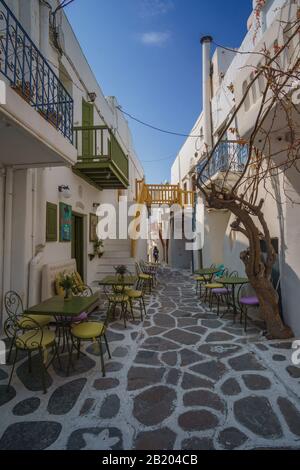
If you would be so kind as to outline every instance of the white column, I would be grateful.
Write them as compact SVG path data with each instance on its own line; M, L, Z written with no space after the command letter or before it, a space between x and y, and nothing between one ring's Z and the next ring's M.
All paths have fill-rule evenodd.
M3 255L3 294L11 289L11 261L12 239L12 218L13 196L13 167L8 167L6 171L4 203L4 232Z
M212 37L208 36L201 37L202 51L202 91L203 103L204 123L203 127L204 135L204 143L207 144L209 149L212 147L212 126L211 103L211 57L210 59Z

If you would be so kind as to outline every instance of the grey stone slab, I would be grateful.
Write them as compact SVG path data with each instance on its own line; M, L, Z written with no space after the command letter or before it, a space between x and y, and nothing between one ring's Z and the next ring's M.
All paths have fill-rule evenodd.
M100 378L94 381L93 387L97 390L106 390L113 389L118 387L120 383L118 379L114 378Z
M148 389L135 397L134 400L133 416L142 424L148 426L153 426L163 422L167 418L171 415L174 410L176 401L176 392L171 388L164 386L157 386Z
M117 394L113 394L106 397L101 407L99 416L103 419L110 419L114 417L119 413L120 407L120 399L118 395Z
M32 358L32 371L33 372L29 373L28 364L27 360L20 364L16 370L16 374L20 380L27 389L31 391L43 391L42 376L44 367L41 365L41 361L38 355L34 355ZM50 376L49 371L44 371L45 375L45 380L46 388L48 388L52 385L53 381L52 377Z
M177 350L181 348L181 346L167 339L158 337L151 337L147 339L142 343L141 347L144 349L163 352L168 350L172 351L173 350Z
M166 352L161 355L161 358L163 362L167 365L171 367L175 366L177 363L177 352L173 351L169 351L171 352Z
M15 398L16 394L16 392L15 388L11 386L7 387L7 385L0 385L0 407L6 404Z
M215 410L223 412L224 410L224 403L217 394L208 390L204 390L198 389L197 391L193 391L185 393L183 397L183 403L185 407L195 407L202 406L215 409Z
M188 365L194 364L198 362L200 362L206 359L203 355L193 351L193 350L184 348L180 351L181 363L180 362L181 367L190 366Z
M11 424L5 431L0 440L0 450L45 450L57 440L61 432L62 426L60 423L43 421L32 421L30 422L22 422Z
M193 374L188 373L184 373L181 386L182 386L183 390L188 390L193 389L204 388L213 389L215 384L211 381L204 378L202 378Z
M236 379L232 378L229 378L222 384L221 389L224 395L230 396L234 396L239 394L240 392L241 394L241 388L239 384Z
M300 367L294 366L288 366L286 369L288 373L292 378L296 378L296 379L300 378Z
M87 381L88 380L84 378L80 378L69 382L57 388L52 394L49 400L47 408L48 413L54 415L63 415L68 413L75 405Z
M231 368L237 371L258 370L265 370L265 368L256 358L254 354L250 353L246 353L233 358L228 360L228 362Z
M176 434L168 428L160 428L156 430L139 432L135 438L133 448L137 450L149 450L153 451L158 450L162 451L167 450L173 450L176 438Z
M210 334L206 337L206 341L209 342L221 342L232 341L236 338L232 335L224 332L219 331L221 332L215 332Z
M214 445L212 439L206 438L191 437L182 441L181 446L181 450L199 451L204 450L214 450Z
M243 445L247 440L248 439L246 435L240 430L234 427L230 427L221 431L218 437L218 440L220 444L224 449L228 450L232 450L237 448Z
M244 374L246 375L242 375L242 377L246 386L251 390L267 390L271 388L271 383L269 379L268 378L261 375L255 374Z
M127 385L127 390L131 391L132 390L137 390L152 385L160 383L165 372L165 368L143 367L131 367L128 372Z
M181 344L186 345L190 345L197 344L200 340L200 336L184 330L178 328L176 329L171 330L163 335L164 337Z
M252 432L257 435L267 439L274 439L282 437L282 430L278 419L271 406L269 401L266 397L254 396L249 396L239 400L234 403L234 414L237 421Z
M284 397L279 397L277 401L280 408L281 412L284 417L287 424L291 432L297 436L300 437L300 414L299 409L296 408L296 407L288 398Z
M158 357L158 353L154 351L149 351L139 350L134 360L135 363L153 366L157 366L162 365Z
M174 318L172 316L165 314L157 314L153 316L153 320L156 326L166 328L173 328L176 326L176 322Z
M80 410L79 415L80 416L87 416L93 409L95 405L95 399L91 398L86 398Z
M31 397L24 400L23 400L15 405L12 411L13 414L17 416L23 416L31 414L35 412L39 407L41 402L40 398L36 397Z
M216 427L219 422L217 416L211 412L206 410L194 410L192 411L188 411L180 415L178 419L178 423L181 428L186 431L202 431L211 429Z
M222 378L226 371L227 370L225 365L219 361L213 361L215 360L207 362L199 364L198 364L190 368L191 370L192 371L202 375L204 375L213 380L216 381Z

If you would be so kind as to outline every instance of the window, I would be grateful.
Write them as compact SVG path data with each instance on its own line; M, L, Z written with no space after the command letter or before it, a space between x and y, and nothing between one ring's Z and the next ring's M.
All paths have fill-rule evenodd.
M57 240L57 205L49 202L47 202L46 205L46 242L56 242Z

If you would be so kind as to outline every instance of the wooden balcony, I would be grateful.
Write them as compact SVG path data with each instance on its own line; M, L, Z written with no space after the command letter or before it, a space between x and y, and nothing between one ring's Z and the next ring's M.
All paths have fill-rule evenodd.
M128 157L124 152L111 130L106 126L94 126L90 127L74 127L74 144L78 153L77 162L73 169L73 171L94 186L101 190L106 189L126 189L129 184L128 178L129 176L129 170Z
M148 184L144 184L144 180L140 181L137 181L137 194L140 195L142 191L141 203L145 203L147 206L156 205L167 205L171 206L174 204L178 204L181 206L194 205L194 193L191 191L185 191L180 188L179 185Z

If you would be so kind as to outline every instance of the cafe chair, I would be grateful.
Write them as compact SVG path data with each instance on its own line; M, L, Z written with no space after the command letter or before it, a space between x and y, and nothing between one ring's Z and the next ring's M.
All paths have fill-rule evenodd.
M53 361L54 358L57 357L60 368L61 364L57 345L55 332L49 329L41 327L39 323L34 320L33 316L27 316L23 314L15 314L14 316L10 316L5 322L4 329L6 336L11 340L13 345L15 348L15 353L8 385L8 389L11 383L19 352L24 350L28 355L28 365L29 373L32 373L31 358L33 352L38 352L41 364L42 378L42 384L44 393L47 393L45 373ZM47 365L48 349L52 348L52 358Z
M136 274L138 278L138 281L137 288L140 289L144 290L145 293L145 288L148 287L148 291L150 295L152 291L152 287L153 279L151 275L147 273L143 272L143 271L139 263L136 262L135 264L136 270Z
M240 323L244 325L244 329L245 333L247 331L248 315L248 310L250 307L254 307L258 308L259 306L259 302L258 298L254 295L249 295L249 294L246 290L246 285L242 285L239 290L238 295L238 303L240 307Z
M9 291L5 293L4 300L4 305L8 318L12 319L17 318L18 324L21 330L34 329L37 323L41 328L48 326L50 323L55 321L53 317L49 315L27 315L25 319L24 312L23 303L21 298L17 292L13 291ZM12 340L9 351L8 356L8 361L10 361L11 354L14 341ZM32 323L30 323L30 319L32 319Z
M109 346L106 334L110 316L110 309L108 309L106 315L104 322L88 321L82 322L78 324L71 327L70 332L71 342L72 342L69 354L69 361L67 375L69 374L69 370L72 363L72 355L75 347L77 351L77 358L79 358L81 350L81 342L89 342L98 343L99 347L101 366L102 374L104 378L106 374L105 371L104 356L103 352L102 339L104 339L108 355L111 360L111 356Z

